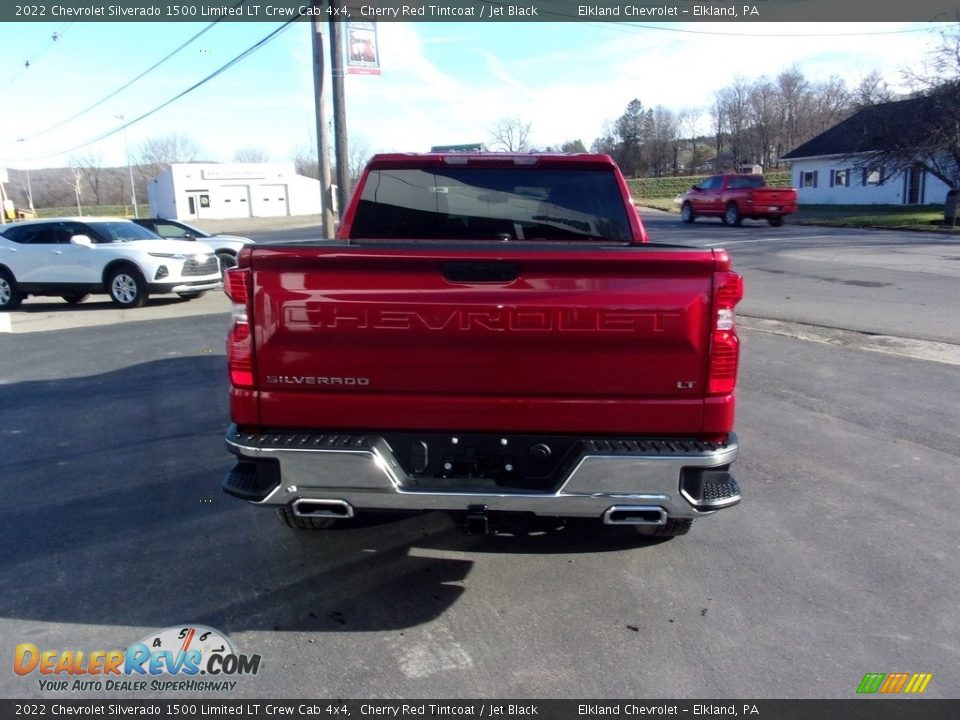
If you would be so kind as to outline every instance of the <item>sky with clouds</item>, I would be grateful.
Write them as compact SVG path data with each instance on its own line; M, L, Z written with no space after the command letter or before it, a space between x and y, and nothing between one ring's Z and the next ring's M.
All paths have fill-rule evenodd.
M369 151L426 151L431 145L488 142L497 120L516 116L531 124L531 142L542 147L580 138L587 147L634 97L646 107L701 108L706 113L715 92L742 76L749 81L796 66L813 82L838 76L852 87L873 70L881 73L893 88L904 90L902 70L919 67L938 42L943 25L932 23L708 23L640 24L592 22L568 23L380 23L381 76L350 75L345 79L349 141ZM0 23L0 91L4 99L0 120L0 167L35 168L67 165L74 156L96 157L105 166L126 164L126 150L119 114L130 120L168 102L279 28L278 23L219 23L121 92L116 91L205 29L208 23ZM126 139L133 152L145 140L181 132L202 148L202 159L227 162L239 148L258 147L276 161L287 161L314 143L313 86L310 23L292 23L262 47L190 93L127 128Z

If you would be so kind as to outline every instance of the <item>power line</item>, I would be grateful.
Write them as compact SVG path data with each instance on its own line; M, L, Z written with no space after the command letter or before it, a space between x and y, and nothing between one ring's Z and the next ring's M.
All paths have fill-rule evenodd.
M37 55L32 58L27 58L22 69L17 73L9 77L0 88L3 89L13 84L23 77L28 70L34 67L39 60L53 47L54 47L63 36L68 28L75 23L69 22L64 25L59 31L53 31L50 36L51 43L46 45Z
M220 18L209 24L160 60L112 92L63 120L45 129L22 138L17 141L29 141L60 128L105 103L160 66L176 55L224 19ZM236 8L244 4L247 0L241 0L232 7Z
M158 112L197 89L264 46L292 24L298 21L302 15L298 15L288 21L253 45L248 48L207 76L190 87L152 109L117 127L80 144L72 147L45 154L22 158L20 160L37 160L67 154L99 142L112 136Z

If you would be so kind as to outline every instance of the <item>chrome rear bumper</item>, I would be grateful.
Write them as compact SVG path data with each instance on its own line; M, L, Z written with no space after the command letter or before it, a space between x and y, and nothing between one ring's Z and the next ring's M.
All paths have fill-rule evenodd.
M238 457L238 464L222 484L227 493L262 506L305 508L303 516L348 517L361 510L442 511L460 512L481 506L488 512L526 512L545 516L602 518L609 524L664 524L668 518L696 518L736 504L741 500L739 487L727 469L739 453L735 434L724 445L687 440L584 440L581 450L556 488L545 492L514 490L481 480L431 479L410 476L401 467L387 441L376 435L326 435L296 432L245 434L232 425L226 437L227 448Z

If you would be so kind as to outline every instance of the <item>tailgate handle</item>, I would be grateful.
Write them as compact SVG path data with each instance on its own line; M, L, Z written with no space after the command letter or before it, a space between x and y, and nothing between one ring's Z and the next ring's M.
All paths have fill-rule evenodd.
M444 278L450 282L466 283L471 282L510 283L519 277L519 266L515 263L489 262L450 262L441 264Z

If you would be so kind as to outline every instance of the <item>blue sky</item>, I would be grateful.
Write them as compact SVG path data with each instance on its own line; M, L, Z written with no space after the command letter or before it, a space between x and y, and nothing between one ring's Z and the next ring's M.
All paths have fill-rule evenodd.
M891 85L902 88L901 69L918 66L937 42L939 25L928 23L778 23L774 24L714 23L645 24L583 23L380 23L382 75L346 77L349 141L373 151L424 151L432 145L488 141L496 120L517 116L531 123L531 140L540 147L579 138L588 146L635 96L647 107L704 108L704 130L713 93L740 76L750 80L797 65L811 81L838 75L852 86L874 69L882 73ZM124 136L119 132L91 145L85 143L120 126L116 114L134 118L179 94L279 27L276 23L223 22L214 26L180 53L114 97L59 128L43 132L113 92L205 28L209 23L0 23L0 91L5 99L0 119L0 167L35 168L67 165L72 156L94 156L104 165L125 165ZM309 22L293 23L265 46L192 93L126 130L132 150L144 141L178 131L200 146L204 160L229 161L240 147L258 147L280 163L313 143L313 87Z

